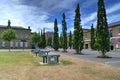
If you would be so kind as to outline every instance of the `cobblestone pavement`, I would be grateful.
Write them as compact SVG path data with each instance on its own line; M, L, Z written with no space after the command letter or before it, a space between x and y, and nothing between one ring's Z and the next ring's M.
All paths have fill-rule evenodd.
M96 51L92 51L88 49L81 50L83 51L81 52L85 55L77 55L72 53L76 53L75 52L73 49L69 49L67 50L68 52L67 53L63 53L62 50L61 48L58 53L60 54L67 55L77 58L88 60L102 63L117 67L120 67L120 51L111 51L107 53L105 53L111 57L113 58L104 59L102 58L95 58L100 55L100 52Z

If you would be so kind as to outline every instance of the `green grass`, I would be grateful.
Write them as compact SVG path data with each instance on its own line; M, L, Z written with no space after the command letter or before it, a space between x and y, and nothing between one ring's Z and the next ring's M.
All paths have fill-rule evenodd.
M75 64L73 62L66 60L62 60L60 61L61 63L62 64L66 66L66 65Z
M29 52L0 52L0 66L4 66L11 65L11 66L18 65L38 65L38 61L34 58L32 54L29 54Z

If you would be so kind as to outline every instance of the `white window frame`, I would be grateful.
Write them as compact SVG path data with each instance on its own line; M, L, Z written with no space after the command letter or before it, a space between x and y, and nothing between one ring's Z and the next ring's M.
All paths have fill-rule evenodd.
M10 41L10 47L13 47L14 43L13 41Z
M2 41L2 47L5 47L5 43L6 45L5 41Z
M15 47L18 47L18 41L16 41Z
M25 46L27 49L28 45L28 42L25 42Z
M20 42L20 47L23 47L23 42Z

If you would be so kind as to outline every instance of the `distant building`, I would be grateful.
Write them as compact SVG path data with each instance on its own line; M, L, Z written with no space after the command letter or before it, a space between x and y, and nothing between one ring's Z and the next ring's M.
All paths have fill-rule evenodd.
M85 49L89 49L90 47L90 29L84 29L83 27L83 31L84 43L84 47Z
M47 32L45 33L46 39L47 39L51 37L52 39L54 35L54 32Z
M109 30L110 42L110 49L113 50L120 50L120 21L116 22L115 22L108 25ZM86 49L90 49L90 40L91 42L90 37L90 29L83 29L84 37L84 48Z
M31 48L31 44L30 39L29 39L31 34L31 30L30 27L26 28L25 28L18 26L12 26L10 25L11 23L9 19L8 22L8 26L2 25L0 25L0 34L5 30L9 28L14 29L16 31L17 39L14 40L10 42L10 47L14 49L21 49L25 48L26 49ZM0 48L9 48L9 43L1 39L1 36L0 38Z
M109 24L109 28L110 38L110 46L111 50L120 50L120 21L119 21L117 22L116 22Z

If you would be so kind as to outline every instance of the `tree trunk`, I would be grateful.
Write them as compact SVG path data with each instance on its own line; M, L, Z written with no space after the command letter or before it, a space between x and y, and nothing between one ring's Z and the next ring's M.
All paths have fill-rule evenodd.
M79 50L76 50L76 54L79 54Z
M9 53L10 51L10 40L9 42Z

